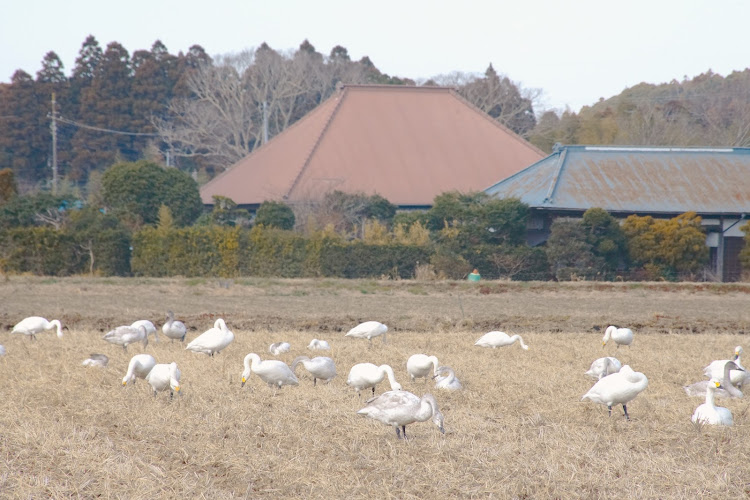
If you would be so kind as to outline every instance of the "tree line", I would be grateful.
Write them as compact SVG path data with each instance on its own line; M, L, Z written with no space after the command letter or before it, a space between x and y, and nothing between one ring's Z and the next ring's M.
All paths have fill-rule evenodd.
M353 62L344 46L335 46L328 55L321 54L305 39L296 50L278 51L265 44L253 49L211 58L199 44L173 56L159 40L148 50L137 50L131 54L119 42L111 42L104 48L90 35L83 43L71 73L67 75L55 51L47 52L35 77L19 69L13 74L10 84L0 84L0 168L12 168L22 193L49 187L52 174L51 100L54 93L58 168L65 185L83 192L97 189L102 171L117 161L152 160L178 167L204 182L304 116L333 94L339 84L371 84L416 85L415 81L382 73L367 56ZM422 84L455 85L463 96L495 119L522 135L530 133L536 122L533 106L534 93L522 89L490 66L484 75L453 74L441 76Z

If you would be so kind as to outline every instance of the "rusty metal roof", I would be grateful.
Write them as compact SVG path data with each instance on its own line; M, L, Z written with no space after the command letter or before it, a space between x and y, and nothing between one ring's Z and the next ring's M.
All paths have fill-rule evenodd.
M479 191L499 179L513 174L544 157L542 152L461 98L452 88L373 85L347 85L292 126L203 186L201 194L204 204L213 204L212 195L227 196L242 205L258 204L267 200L299 201L320 199L327 192L335 190L381 195L398 206L430 206L437 195L447 191Z
M553 154L486 189L487 193L500 197L517 197L532 207L560 210L583 211L593 207L599 207L613 213L676 214L693 211L703 214L733 214L750 213L750 148L613 147L599 146L560 146Z

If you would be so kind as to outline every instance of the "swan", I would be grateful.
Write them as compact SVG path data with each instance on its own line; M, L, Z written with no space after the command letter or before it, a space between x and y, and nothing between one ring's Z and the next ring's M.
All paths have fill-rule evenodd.
M715 397L726 397L741 398L745 395L731 382L731 373L738 370L745 371L740 368L732 361L726 361L723 376L719 380L721 384L722 388L715 389ZM704 380L695 383L688 386L684 386L684 389L689 396L705 396L707 387L712 382L708 380Z
M375 321L368 321L362 323L351 329L344 336L349 337L367 339L371 343L373 338L382 335L383 337L383 343L386 343L386 335L388 328L385 324Z
M716 378L712 378L706 389L706 402L697 407L691 419L693 423L701 423L703 424L733 426L733 418L730 410L723 407L715 406L714 401L714 397L716 389L721 387L720 381Z
M170 390L170 399L172 399L174 392L180 392L180 383L181 373L176 362L168 364L156 364L150 371L145 378L151 386L154 392L154 398L159 391Z
M159 341L158 339L157 330L155 326L151 321L147 320L138 320L134 322L129 326L136 328L142 325L146 328L147 336L153 334L155 342Z
M629 365L625 365L618 372L602 378L582 397L582 401L587 399L596 403L607 405L611 417L612 405L622 404L625 416L629 420L626 404L633 399L648 386L648 378L642 373L633 371Z
M613 357L603 357L592 362L590 369L584 374L590 377L599 380L604 377L611 374L616 373L621 369L622 365L618 359Z
M477 340L474 345L482 347L489 347L496 348L511 345L517 341L518 341L524 350L528 350L528 346L524 342L521 336L519 335L508 336L506 333L498 331L492 331L487 333Z
M620 345L626 345L631 346L633 339L633 333L631 329L625 328L619 328L612 325L607 327L605 334L603 338L603 346L606 346L607 343L611 338L615 343L618 349Z
M44 331L56 328L56 333L59 339L63 337L62 327L61 322L57 319L50 321L42 317L32 316L24 319L14 326L11 333L19 333L31 336L32 341L36 339L35 335Z
M145 379L156 364L155 358L149 354L139 354L132 357L129 363L127 371L122 380L122 385L125 386L129 383L135 383L137 378Z
M296 367L301 363L304 367L313 377L314 387L318 378L327 383L336 376L336 371L335 364L332 358L319 356L311 359L306 356L298 356L292 363L291 368L292 372L296 373Z
M394 427L398 438L401 439L403 430L403 439L407 438L405 430L406 425L416 422L422 422L432 419L433 423L438 426L441 433L445 432L443 425L444 419L442 414L439 410L436 399L430 394L426 394L421 398L409 392L400 390L386 392L367 401L366 406L356 413Z
M148 344L148 337L146 329L143 325L135 328L129 325L122 325L124 326L119 326L105 334L102 338L106 341L116 345L121 345L126 352L127 346L134 343L142 342L145 348Z
M462 384L456 376L454 370L447 366L442 366L437 369L438 374L434 378L436 382L435 387L440 389L453 390L462 390L463 388ZM447 372L447 376L442 374Z
M727 361L733 361L739 369L733 369L730 374L730 379L733 385L740 388L747 380L750 375L744 370L740 358L743 352L743 348L740 346L736 346L733 360L717 360L713 361L704 369L704 373L707 377L712 378L722 379L724 375L724 369Z
M269 352L274 355L278 355L284 353L289 352L291 345L287 342L277 342L271 344L269 348Z
M426 382L428 377L434 377L438 375L438 367L439 365L438 358L434 356L428 356L424 354L413 354L407 361L406 367L413 383L416 378L424 377Z
M87 359L82 362L82 366L88 366L99 367L103 368L107 366L109 358L103 354L92 353Z
M181 321L175 320L173 311L169 310L168 309L165 322L162 326L162 331L165 336L173 340L179 340L184 342L187 331L185 324Z
M372 388L372 392L374 397L376 385L382 381L387 377L393 391L401 390L401 385L395 380L395 376L393 370L390 366L385 364L378 366L371 363L360 363L353 366L348 374L347 384L357 390L359 397L362 390L368 388Z
M307 348L309 349L316 350L330 350L330 346L328 342L324 340L314 339L310 342L310 343Z
M194 339L186 346L186 350L190 350L197 353L203 353L212 356L224 349L234 340L234 335L232 331L228 329L225 322L222 318L218 318L214 323L214 327L206 331Z
M248 353L244 359L244 370L242 374L241 383L243 387L252 373L257 375L271 387L276 389L280 388L284 385L298 385L298 380L290 367L283 362L278 360L269 360L261 361L260 357L255 353Z
M0 345L0 356L5 356L6 354L6 350L4 346L2 345Z

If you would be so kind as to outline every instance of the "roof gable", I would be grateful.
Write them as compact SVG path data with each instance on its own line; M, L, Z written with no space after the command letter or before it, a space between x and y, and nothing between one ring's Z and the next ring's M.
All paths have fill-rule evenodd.
M452 89L444 87L354 85L347 86L289 128L202 187L201 193L204 203L211 204L213 195L227 196L240 204L258 204L266 200L300 201L320 198L327 192L335 190L379 194L396 205L431 205L435 195L451 190L470 191L482 190L499 178L512 174L543 157L541 151L466 102Z
M551 155L487 189L488 194L503 197L517 197L532 207L565 210L586 210L592 207L602 208L610 212L670 214L691 211L705 214L750 212L750 149L740 148L609 147L599 146L562 146Z

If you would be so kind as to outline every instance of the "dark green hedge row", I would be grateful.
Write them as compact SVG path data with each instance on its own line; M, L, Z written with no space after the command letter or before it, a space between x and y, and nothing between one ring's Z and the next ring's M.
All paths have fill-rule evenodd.
M135 233L131 240L127 232L119 229L105 229L94 232L78 232L41 227L22 228L0 231L0 267L4 272L59 276L77 274L160 276L216 276L315 277L368 278L372 277L411 278L415 276L417 265L431 263L439 275L460 279L476 266L485 278L508 277L519 280L549 279L549 268L544 251L525 247L479 246L464 255L444 253L430 246L394 244L367 244L360 241L347 242L336 237L322 234L307 237L288 231L257 226L250 230L223 226L195 226L184 228L169 228L147 227Z
M130 266L130 239L126 231L115 229L105 229L93 235L70 231L63 231L45 227L24 227L0 231L0 270L7 273L29 273L37 275L46 275L61 276L93 272L102 275L129 275L131 271Z

